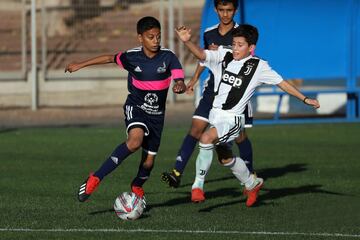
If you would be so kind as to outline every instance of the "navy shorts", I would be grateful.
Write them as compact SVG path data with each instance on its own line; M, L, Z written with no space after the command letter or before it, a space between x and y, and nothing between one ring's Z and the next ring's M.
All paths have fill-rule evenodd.
M212 107L212 105L214 98L214 79L212 74L210 74L209 77L206 82L201 100L200 100L198 105L193 115L193 118L199 119L208 122L209 114ZM249 128L252 127L253 121L253 112L252 107L250 102L246 107L244 112L245 118L245 128Z
M195 118L208 122L209 114L212 107L212 105L214 98L214 81L213 77L209 77L206 81L204 88L203 94L195 111L193 115L193 118ZM211 73L210 76L214 76Z
M142 145L143 150L152 155L156 155L160 145L161 137L164 124L164 115L151 115L146 113L138 107L133 105L126 104L123 108L124 110L126 129L127 127L127 133L133 128L141 128L144 130L145 134Z

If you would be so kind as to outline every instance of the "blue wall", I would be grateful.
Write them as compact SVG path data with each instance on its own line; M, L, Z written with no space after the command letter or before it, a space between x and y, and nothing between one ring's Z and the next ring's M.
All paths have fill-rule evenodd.
M350 78L352 72L354 76L360 76L360 67L356 67L360 62L360 49L359 45L360 37L360 17L359 10L360 0L304 0L300 1L286 0L244 0L244 7L243 11L245 22L257 26L260 33L256 54L269 61L270 65L275 69L285 78L323 79ZM213 0L208 0L205 4L203 14L202 30L218 22L218 18L213 8ZM239 22L241 18L239 10L235 19Z

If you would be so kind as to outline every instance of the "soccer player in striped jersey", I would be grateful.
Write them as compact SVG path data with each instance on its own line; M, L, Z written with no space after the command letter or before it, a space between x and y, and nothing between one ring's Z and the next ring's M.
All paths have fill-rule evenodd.
M85 67L99 64L116 63L120 68L128 71L128 89L129 93L123 108L124 110L126 129L128 135L126 141L118 145L97 171L91 174L79 188L78 197L79 201L83 202L87 200L97 187L104 177L110 173L118 167L124 159L142 147L142 156L137 175L133 180L131 184L131 190L140 197L143 197L144 191L142 187L150 175L160 143L164 121L166 100L169 87L174 80L176 82L172 88L174 93L183 93L186 89L184 82L184 72L178 59L173 52L160 46L161 32L161 27L159 21L152 17L144 17L138 21L137 26L138 39L142 46L112 55L105 55L97 57L78 63L71 63L66 67L65 72L74 72Z
M208 126L209 122L208 118L214 96L214 75L210 72L209 76L206 81L206 85L204 89L202 97L193 115L191 127L189 132L185 137L179 150L175 160L174 168L171 171L162 173L162 179L169 184L169 186L177 188L180 184L181 177L199 139ZM214 0L215 10L219 19L219 23L205 30L203 40L205 49L214 50L218 49L219 46L231 46L232 42L232 30L239 25L233 20L238 4L238 0ZM240 155L246 163L250 171L253 172L253 162L252 145L244 129L235 141L237 144L239 149ZM194 86L198 80L200 75L206 67L204 65L198 64L194 75L187 85L188 92L192 92ZM245 127L248 128L252 127L252 110L250 101L244 112L245 116ZM196 189L192 194L191 198L193 202L203 201L205 198L204 194ZM202 172L206 172L210 169L202 169Z
M244 112L247 104L254 93L257 87L263 84L269 84L276 85L284 91L297 98L306 104L318 109L320 105L316 99L311 99L305 96L297 89L286 81L269 66L267 62L257 57L250 55L255 49L258 38L258 31L256 27L247 24L243 24L232 31L233 40L231 50L221 46L216 50L206 50L202 49L191 42L191 30L183 26L176 29L178 37L192 53L198 59L214 73L214 84L215 96L209 118L210 128L201 135L199 146L200 150L197 159L196 171L200 173L202 168L206 169L211 162L213 155L213 149L216 149L220 163L225 166L229 167L238 180L246 187L244 192L247 196L246 206L250 207L256 202L258 192L263 185L263 180L250 172L241 158L233 155L229 143L238 137L244 126ZM191 189L198 189L203 191L204 178L206 173L197 175Z

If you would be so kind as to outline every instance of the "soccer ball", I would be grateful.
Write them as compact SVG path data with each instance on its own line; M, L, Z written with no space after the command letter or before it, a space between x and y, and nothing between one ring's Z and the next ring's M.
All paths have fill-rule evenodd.
M144 199L145 198L141 198L134 193L132 192L124 192L116 198L114 205L114 210L118 217L124 220L133 220L137 219L141 216L143 212L146 207L146 203Z

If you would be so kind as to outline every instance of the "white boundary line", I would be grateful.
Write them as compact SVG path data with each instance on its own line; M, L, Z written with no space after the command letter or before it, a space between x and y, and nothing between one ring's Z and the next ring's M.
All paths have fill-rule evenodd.
M41 229L19 228L0 228L0 232L67 232L65 233L72 232L96 232L115 233L119 232L132 233L178 233L201 234L230 234L253 235L280 235L295 236L293 235L307 236L336 237L347 237L360 238L360 234L354 234L332 233L316 233L294 232L264 232L266 231L261 232L241 231L232 231L210 230L181 230L171 229L167 230L163 229L155 230L157 229Z

